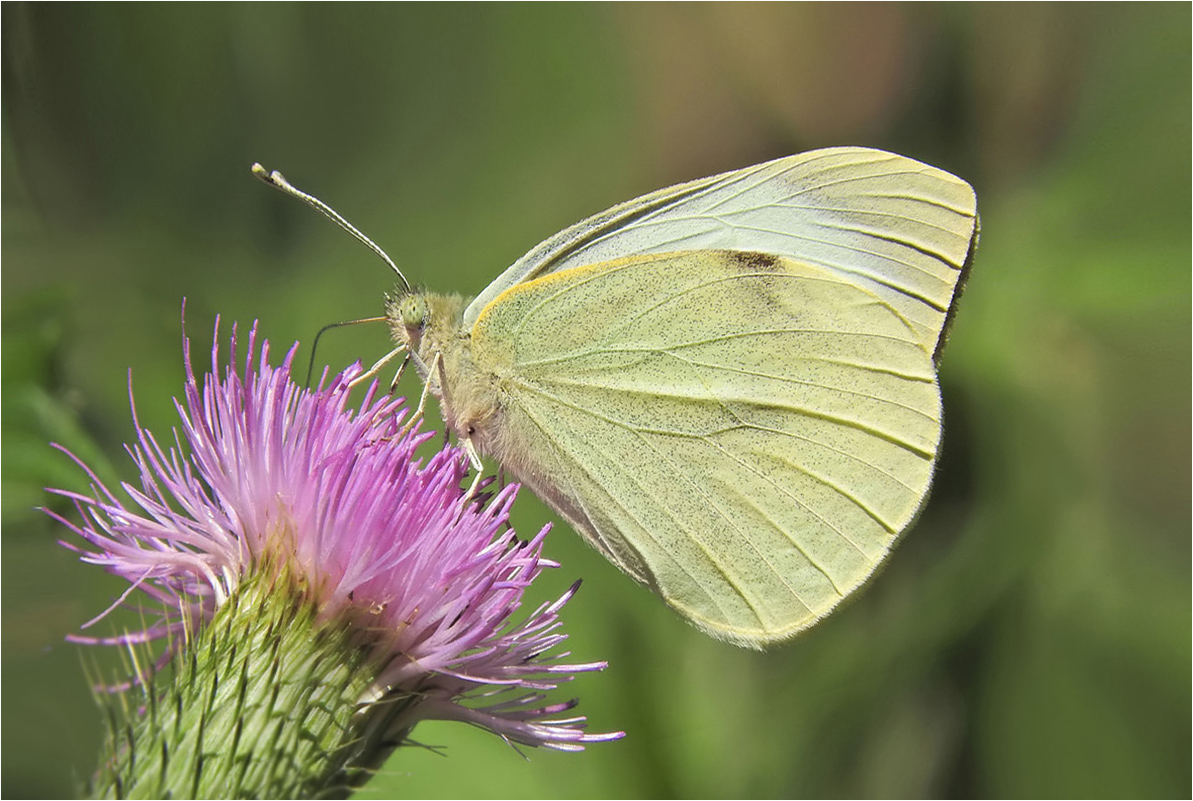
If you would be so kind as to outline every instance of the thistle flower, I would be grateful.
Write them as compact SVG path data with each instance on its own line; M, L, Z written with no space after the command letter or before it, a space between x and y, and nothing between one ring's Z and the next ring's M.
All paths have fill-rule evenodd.
M577 673L604 669L604 662L567 664L567 653L549 654L564 640L557 614L579 585L516 623L523 592L550 562L541 553L547 527L525 542L505 527L518 487L509 485L487 503L464 497L465 455L448 446L424 463L414 453L432 435L405 424L406 408L371 385L356 408L348 397L362 370L358 363L309 392L290 380L296 344L277 367L270 366L268 341L262 341L256 365L257 327L250 331L242 375L237 373L237 333L233 326L230 364L221 375L217 320L209 374L197 382L185 337L186 384L173 444L165 448L135 419L137 442L128 449L140 474L139 487L123 483L126 504L91 472L93 495L54 491L75 501L82 524L49 513L81 538L80 558L130 582L115 605L128 604L134 591L151 598L162 611L139 631L108 638L73 637L77 641L125 645L132 650L154 641L166 643L160 665L174 668L165 688L142 668L134 685L141 697L114 718L95 790L104 795L241 796L343 795L363 782L421 719L461 720L493 731L512 743L569 751L624 735L585 733L583 717L558 717L576 702L543 703L548 692Z

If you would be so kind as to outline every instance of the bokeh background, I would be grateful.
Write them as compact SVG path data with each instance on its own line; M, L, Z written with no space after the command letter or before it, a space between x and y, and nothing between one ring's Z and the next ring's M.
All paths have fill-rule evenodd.
M377 314L392 278L380 262L309 210L252 180L247 166L257 159L336 206L427 287L475 293L531 245L584 216L651 189L815 147L850 143L893 149L957 173L978 189L982 244L944 361L945 451L930 508L861 598L800 639L765 654L744 652L701 636L559 526L547 548L564 566L545 579L538 597L554 596L579 576L586 583L564 616L577 659L609 659L609 670L571 685L596 730L625 729L627 739L576 754L516 753L491 735L457 724L424 724L417 738L446 751L400 750L363 797L1188 796L1190 792L1191 9L1189 5L289 5L37 5L3 4L3 410L3 795L54 797L75 792L93 769L102 729L82 663L118 664L114 656L65 644L62 637L103 609L121 588L55 544L61 533L34 506L61 506L42 487L85 487L78 470L46 443L64 442L109 479L130 479L127 371L131 369L142 422L162 433L174 423L171 399L181 388L180 306L201 353L215 317L259 324L275 343L309 342L324 323ZM387 351L383 328L359 327L329 334L319 356L334 368ZM533 532L549 514L528 492L519 500L518 529Z

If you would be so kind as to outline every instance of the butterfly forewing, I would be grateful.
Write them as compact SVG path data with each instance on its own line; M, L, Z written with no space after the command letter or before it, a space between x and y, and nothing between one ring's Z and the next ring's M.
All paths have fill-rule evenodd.
M884 296L821 266L758 253L702 251L637 257L560 270L512 287L487 306L472 331L472 354L479 369L494 376L502 402L501 433L485 447L625 571L648 584L699 626L724 639L756 646L788 637L821 617L868 577L919 508L928 490L940 432L940 402L930 347Z
M950 174L900 155L862 148L835 148L805 153L657 191L589 218L537 246L500 276L466 309L464 324L471 327L485 307L510 286L563 270L635 255L691 250L720 249L767 253L818 266L870 290L909 321L926 350L935 353L974 234L976 217L973 189Z

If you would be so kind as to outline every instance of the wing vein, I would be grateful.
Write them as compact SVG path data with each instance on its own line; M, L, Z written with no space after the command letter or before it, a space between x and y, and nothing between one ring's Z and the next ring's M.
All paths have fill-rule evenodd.
M827 520L797 496L780 486L751 465L734 456L717 443L710 440L704 435L686 435L681 432L647 429L642 429L578 405L547 390L544 386L525 382L518 382L524 391L540 396L561 406L602 421L636 435L640 439L646 441L642 435L647 432L663 435L694 437L704 442L730 458L776 489L825 525L864 556L864 550L835 525ZM793 539L791 534L776 524L775 529L780 531L829 582L840 593L833 578ZM740 417L725 406L727 412L744 425ZM885 528L892 530L886 522L876 517L876 521ZM859 507L869 515L871 514L868 508L858 502ZM690 482L682 470L676 469L676 473ZM729 524L733 525L733 521L718 508ZM843 496L853 500L851 495L839 490ZM723 567L716 562L719 572L725 573ZM813 473L804 472L812 478L818 478ZM835 485L825 482L832 489L838 489ZM760 557L770 565L768 560L759 552ZM659 453L657 448L651 446L653 451ZM702 550L708 552L701 542ZM638 483L631 475L631 480Z
M587 440L586 444L602 453L610 464L621 473L675 523L677 527L684 530L691 541L697 545L709 563L717 570L754 612L756 618L762 621L755 603L738 583L737 579L716 557L694 531L630 471L626 470L607 451L602 451L596 444L596 440ZM644 440L640 433L630 427L592 412L539 389L541 396L564 407L624 429ZM627 505L610 492L609 499L638 524L639 528L655 545L662 552L667 551L650 530ZM702 586L698 578L680 561L672 558L673 562L681 568L695 586L700 586L712 603L719 608L725 617L729 617L727 611L717 598ZM607 482L600 481L587 469L582 461L572 457L571 462L579 467L596 484L602 486ZM519 405L542 431L542 422L530 414L533 404L523 403ZM526 391L535 392L537 388L524 384ZM732 526L732 520L726 519ZM557 436L554 441L560 441Z
M789 404L767 403L766 408L792 413L853 429L879 438L923 458L933 458L933 454L925 449L885 431L876 428L865 422ZM649 398L669 398L681 401L700 400L708 400L706 396L684 394L675 392L673 386L661 387L639 388L633 387L618 387L615 391L631 395L637 395ZM569 380L556 376L551 379L554 383L591 390L594 386L591 382ZM519 385L525 387L533 386L537 387L544 386L539 383L531 384L525 381L518 381Z

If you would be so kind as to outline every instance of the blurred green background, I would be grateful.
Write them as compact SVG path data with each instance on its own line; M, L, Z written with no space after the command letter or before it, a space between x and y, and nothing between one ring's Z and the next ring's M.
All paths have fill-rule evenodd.
M80 662L116 658L63 643L63 636L103 609L121 588L54 543L63 533L32 507L60 504L41 487L83 487L79 471L46 443L64 442L109 478L132 479L127 382L130 367L142 423L168 432L182 378L179 313L185 295L188 330L202 353L215 317L259 323L274 343L308 342L324 323L377 314L392 278L380 262L307 209L252 180L247 166L257 159L329 202L377 240L414 279L436 289L475 293L531 245L584 216L651 189L814 147L851 143L891 149L958 173L978 189L982 244L944 361L945 451L930 508L863 596L801 639L761 655L704 638L558 526L547 548L564 566L545 578L539 597L555 596L578 576L586 583L564 614L576 658L609 660L608 670L570 685L595 730L625 729L627 739L578 754L516 753L493 736L456 724L424 724L416 736L447 751L401 750L363 797L1186 796L1190 794L1191 9L1189 5L386 5L41 5L3 4L3 795L70 795L93 769L102 729ZM334 332L319 355L335 368L387 351L380 326ZM549 514L528 492L519 500L518 529L532 533Z

